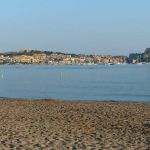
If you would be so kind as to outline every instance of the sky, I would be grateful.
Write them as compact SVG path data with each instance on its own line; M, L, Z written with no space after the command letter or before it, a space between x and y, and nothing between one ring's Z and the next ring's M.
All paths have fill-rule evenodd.
M100 54L123 55L127 55L133 52L142 52L148 47L150 47L150 0L0 0L0 52L13 51L24 49L31 49L48 50L64 52L71 53Z

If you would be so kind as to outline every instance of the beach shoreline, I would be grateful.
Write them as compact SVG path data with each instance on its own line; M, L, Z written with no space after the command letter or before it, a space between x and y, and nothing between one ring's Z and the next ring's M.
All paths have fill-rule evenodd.
M78 102L85 103L83 102L94 103L99 103L103 102L110 103L110 102L115 103L133 103L146 104L150 104L150 100L148 101L139 101L133 100L135 101L130 100L132 101L128 100L86 100L82 99L84 100L71 99L73 100L63 99L47 98L18 98L4 97L0 97L0 100L4 100L15 101L49 101L64 102Z
M84 149L86 150L103 149L150 149L150 103L136 102L98 101L94 102L88 101L69 101L49 99L34 100L30 99L22 99L0 98L0 120L1 118L0 127L0 149L15 149L19 150L26 149L44 149L42 150L62 149L66 150L67 149Z

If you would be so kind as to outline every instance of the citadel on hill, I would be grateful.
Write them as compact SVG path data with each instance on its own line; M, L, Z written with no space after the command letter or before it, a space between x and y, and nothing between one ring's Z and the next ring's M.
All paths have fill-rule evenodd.
M48 51L32 50L23 50L16 52L14 52L0 53L0 64L114 64L133 63L150 63L150 48L146 48L145 52L143 53L133 53L128 56L130 57L125 56L121 56L103 55L93 55L77 54L73 54L57 52Z

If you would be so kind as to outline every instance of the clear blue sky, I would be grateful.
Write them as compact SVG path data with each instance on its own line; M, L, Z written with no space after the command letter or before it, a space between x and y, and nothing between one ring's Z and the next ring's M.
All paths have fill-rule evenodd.
M120 54L127 55L131 52L143 52L146 47L150 47L150 0L0 0L0 52L9 51L13 51L26 48L48 50L61 51L66 52L81 53L106 54L113 54L111 55Z

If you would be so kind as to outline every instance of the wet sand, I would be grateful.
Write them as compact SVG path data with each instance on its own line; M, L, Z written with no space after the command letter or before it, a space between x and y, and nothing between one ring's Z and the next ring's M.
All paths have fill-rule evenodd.
M102 149L115 150L125 150L139 149L146 150L150 149L150 103L131 103L109 102L81 102L46 100L38 100L36 101L30 100L1 99L0 100L0 150L6 149L15 150L55 150L59 149L64 150L80 150L78 149L87 150L98 150Z

